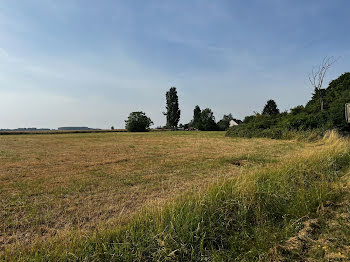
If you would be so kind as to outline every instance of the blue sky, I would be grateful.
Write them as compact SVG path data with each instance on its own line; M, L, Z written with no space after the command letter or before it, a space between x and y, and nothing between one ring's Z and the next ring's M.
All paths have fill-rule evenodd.
M237 1L187 0L180 1L160 0L156 1L136 0L125 1L111 0L0 0L0 128L34 127L84 126L106 128L113 126L123 129L125 120L130 112L143 110L158 125L164 125L165 93L171 86L177 86L182 113L180 122L185 123L191 120L195 105L212 108L218 121L225 114L231 113L238 118L260 111L268 99L274 98L281 110L286 110L309 100L312 90L308 81L308 73L326 56L341 57L328 73L325 84L350 69L350 41L348 12L350 8L350 2L345 0L267 0Z

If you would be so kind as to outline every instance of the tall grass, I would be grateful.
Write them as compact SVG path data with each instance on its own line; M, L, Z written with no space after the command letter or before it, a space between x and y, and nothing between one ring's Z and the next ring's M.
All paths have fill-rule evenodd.
M327 130L325 129L301 130L292 130L284 128L275 127L267 128L255 128L248 125L241 125L232 127L227 130L226 136L231 137L245 137L247 138L258 137L276 139L294 139L306 141L315 141L322 138L325 134Z
M188 194L161 208L147 209L135 216L129 224L113 230L102 231L92 236L66 240L64 245L58 241L44 243L20 252L7 251L6 258L18 261L22 260L45 261L180 261L230 261L235 260L244 261L267 260L272 259L270 250L301 229L303 219L316 216L318 208L328 201L336 201L339 195L337 184L343 170L348 167L350 159L350 143L331 131L319 143L318 151L306 150L281 163L274 164L262 170L254 170L247 173L243 172L239 177L214 185L205 192L194 194Z

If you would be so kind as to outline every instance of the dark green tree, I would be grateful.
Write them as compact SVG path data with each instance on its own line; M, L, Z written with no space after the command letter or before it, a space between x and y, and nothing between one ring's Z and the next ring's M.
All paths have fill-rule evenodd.
M230 121L235 119L233 118L232 114L228 114L230 115L224 115L222 119L217 123L219 130L222 130L223 131L229 128L230 122Z
M273 116L278 115L280 112L275 101L271 99L269 100L268 100L262 112L262 115Z
M210 108L205 108L207 109L202 110L201 114L201 118L199 128L199 130L206 131L213 131L218 130L218 127L215 121L215 118L213 113Z
M315 99L319 100L320 110L321 111L325 110L324 109L324 100L326 93L326 89L320 88L319 89L315 88L313 93L312 94L312 99L317 100Z
M149 117L148 118L144 112L131 112L127 120L125 121L126 125L125 127L128 131L133 132L144 132L149 130L150 125L154 124L153 123Z
M193 119L192 124L194 128L199 129L199 127L201 120L201 110L199 106L197 105L194 110Z
M180 119L180 114L181 112L179 108L178 97L176 89L176 87L171 87L169 91L166 94L166 107L167 111L162 114L166 115L167 121L167 127L174 129L176 129L177 126Z

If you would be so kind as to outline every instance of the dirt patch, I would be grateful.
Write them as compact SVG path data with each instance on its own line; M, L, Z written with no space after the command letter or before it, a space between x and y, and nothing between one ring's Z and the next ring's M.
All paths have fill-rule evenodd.
M345 188L343 193L342 200L336 204L329 202L319 210L319 219L308 219L303 224L303 228L294 236L290 238L282 244L275 247L269 252L273 261L346 261L350 261L350 195L349 188Z
M243 166L247 164L248 162L248 160L235 160L231 162L232 165L239 166Z

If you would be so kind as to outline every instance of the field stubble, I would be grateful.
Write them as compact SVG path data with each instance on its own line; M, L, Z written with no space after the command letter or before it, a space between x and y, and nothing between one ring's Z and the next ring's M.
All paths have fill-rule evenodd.
M229 178L239 174L243 168L251 168L275 162L281 158L286 158L302 148L308 147L312 148L317 145L293 141L282 141L263 139L235 139L224 137L224 132L165 132L151 133L62 134L56 135L24 135L0 137L0 252L16 244L25 245L57 235L63 235L74 230L81 233L100 228L104 228L123 223L136 211L148 205L159 205L184 191L193 190L197 191L224 177Z

